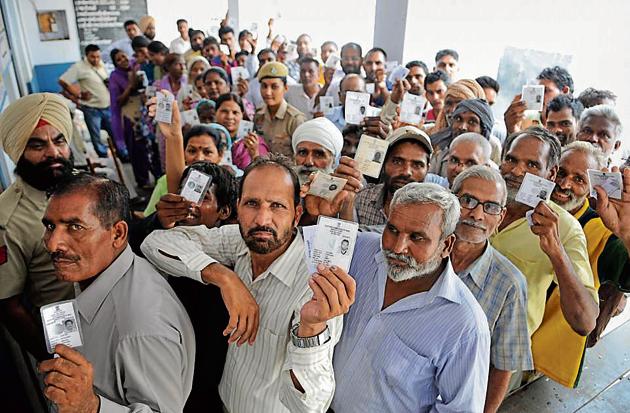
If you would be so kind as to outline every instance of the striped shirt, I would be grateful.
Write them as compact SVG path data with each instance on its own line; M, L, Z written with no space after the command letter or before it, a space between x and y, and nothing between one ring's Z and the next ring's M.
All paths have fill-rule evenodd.
M312 298L312 293L308 285L309 274L305 258L305 248L301 235L296 236L286 251L271 264L265 272L253 279L250 253L239 231L238 225L227 225L222 227L209 229L204 226L180 227L164 231L155 231L147 237L141 248L146 257L161 271L169 275L189 277L201 281L201 270L210 264L217 262L234 269L255 298L260 310L260 323L255 345L229 346L223 375L219 388L220 397L230 413L260 412L282 413L297 410L284 407L279 396L283 366L288 365L290 370L291 360L287 358L290 325L299 321L299 313L303 304ZM333 338L340 335L342 318L338 317L328 323ZM333 339L318 349L326 353L329 360L332 359L332 348L337 340ZM169 258L160 252L177 258Z
M337 413L360 412L427 412L431 411L450 412L482 412L484 406L489 368L490 339L486 317L474 297L453 271L449 261L444 271L429 291L414 294L402 299L382 310L388 267L380 247L380 236L373 234L359 234L352 263L349 272L356 279L356 300L344 320L344 329L334 355L334 377L319 365L307 380L318 384L310 394L308 389L302 397L318 399L317 388L322 394L337 383L331 408Z
M509 371L534 369L531 351L531 343L527 328L527 312L526 281L520 270L488 243L482 255L465 270L457 274L473 294L481 306L487 318L491 337L491 346L490 361L492 366L500 370Z

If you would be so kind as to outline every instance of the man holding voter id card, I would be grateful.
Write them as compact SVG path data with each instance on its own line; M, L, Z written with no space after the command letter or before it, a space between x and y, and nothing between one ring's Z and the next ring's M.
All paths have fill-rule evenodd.
M299 180L289 159L281 155L270 154L256 159L246 170L240 182L240 197L237 205L238 225L225 225L219 228L193 227L177 227L167 231L155 231L147 237L141 248L146 257L165 274L192 278L205 284L212 283L220 287L231 320L224 332L230 343L219 391L225 410L231 413L312 411L300 391L294 389L290 392L283 390L284 383L300 382L302 391L310 392L315 383L301 379L305 369L316 368L319 372L330 368L333 348L341 333L342 315L354 300L354 280L338 266L319 265L314 276L309 269L304 241L297 228L302 212ZM330 391L316 400L319 406L328 406L331 396ZM304 365L304 353L318 355L311 365Z
M321 117L307 121L299 126L295 131L292 138L292 144L297 173L300 180L300 184L304 184L308 179L311 173L319 171L326 174L331 174L338 161L344 143L342 134L332 122L326 118Z
M579 376L586 336L593 330L598 312L597 295L589 262L585 236L579 223L570 213L548 199L554 186L560 158L560 144L558 138L546 130L538 127L533 127L509 136L505 143L500 170L508 189L507 213L496 234L491 239L492 246L509 259L525 276L527 283L527 320L529 332L532 336L532 351L536 370L571 388ZM553 304L562 309L557 319L543 318ZM562 330L576 333L577 340L571 341L571 334L562 335L563 346L558 346L556 331ZM547 302L547 293L550 287L557 289L559 296L558 302ZM513 387L519 386L519 374L513 374ZM544 191L548 195L542 199L538 196Z
M49 351L55 353L56 358L39 363L39 371L44 374L45 396L56 404L59 412L104 413L128 411L140 412L181 412L191 389L195 355L194 332L186 311L165 279L145 260L134 255L127 241L130 212L128 191L123 185L103 178L84 174L71 177L59 184L53 191L42 221L45 227L44 242L52 260L57 278L75 286L79 292L76 300L54 303L41 310ZM65 329L55 328L59 319L64 320Z

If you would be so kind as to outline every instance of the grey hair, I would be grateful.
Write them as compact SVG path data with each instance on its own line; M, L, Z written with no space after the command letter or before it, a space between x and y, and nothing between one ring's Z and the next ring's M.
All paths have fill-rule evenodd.
M615 135L614 140L618 140L623 130L621 121L618 115L613 107L608 105L597 105L584 110L581 116L579 122L578 130L580 130L583 124L593 117L602 117L606 119L610 122L615 125Z
M452 185L452 191L455 195L459 193L465 180L469 178L478 178L486 181L497 182L501 189L501 205L505 206L507 199L507 189L505 181L498 170L484 165L476 165L466 169L456 176Z
M607 158L603 151L598 147L591 144L587 142L581 141L575 141L564 147L562 151L562 155L572 150L580 152L586 155L591 157L595 161L596 167L599 170L607 166L608 162Z
M390 204L390 213L396 206L414 204L434 204L439 206L443 211L442 234L441 240L454 233L460 214L460 207L458 199L446 189L439 185L431 183L419 183L409 183L396 191Z
M492 152L492 147L489 142L487 138L480 134L472 132L467 132L469 133L464 133L456 137L451 143L449 148L453 148L457 144L463 142L468 142L474 144L478 146L482 149L484 159L484 163L486 163L490 160Z

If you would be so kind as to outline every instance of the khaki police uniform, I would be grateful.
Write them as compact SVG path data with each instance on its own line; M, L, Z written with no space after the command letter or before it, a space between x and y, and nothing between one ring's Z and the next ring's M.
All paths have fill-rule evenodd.
M13 184L0 195L0 299L6 299L24 293L31 304L38 308L46 304L74 297L73 283L60 281L56 278L51 259L44 246L43 237L45 230L42 220L48 202L45 192L36 189L26 183L18 176Z
M305 115L295 107L289 104L283 98L283 100L275 115L272 117L266 104L257 110L254 119L256 130L262 133L271 152L282 154L292 158L293 154L292 147L292 135L296 128L307 120ZM268 62L260 68L257 78L260 81L266 78L286 78L288 75L288 70L286 66L279 62Z

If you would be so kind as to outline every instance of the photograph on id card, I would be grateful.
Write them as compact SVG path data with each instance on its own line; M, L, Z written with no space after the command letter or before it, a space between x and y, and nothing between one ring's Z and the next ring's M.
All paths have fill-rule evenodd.
M308 194L314 195L325 199L332 202L337 195L342 191L348 181L345 179L326 174L320 171L318 171L309 186Z
M311 257L313 267L316 268L318 264L323 264L327 266L335 265L347 272L351 263L358 231L358 223L333 218L324 216L320 216L316 228L312 244Z
M198 112L194 109L193 109L181 112L182 122L182 124L193 126L201 124L200 123Z
M241 66L237 67L232 67L231 70L232 81L234 85L236 85L240 79L248 80L249 76L249 71L244 67L239 67Z
M45 336L47 349L50 354L54 354L54 349L57 344L62 344L74 348L82 346L83 342L79 318L75 300L66 300L46 305L40 308L40 312Z
M341 60L342 59L338 56L333 54L331 54L327 59L325 63L325 67L328 68L336 68Z
M522 90L521 98L527 104L526 110L542 111L544 102L544 85L523 85Z
M366 93L348 91L346 94L345 107L345 117L346 123L358 125L365 117L369 106L370 98L370 94Z
M190 169L182 188L180 195L193 203L200 204L205 197L206 193L209 188L212 181L212 177L204 173L194 169Z
M332 96L321 96L319 102L320 107L320 111L325 115L329 115L333 112L334 104L334 100Z
M174 98L172 94L165 94L164 92L158 91L156 95L157 97L157 109L155 118L157 122L161 122L170 124L172 121L173 104Z
M548 201L555 186L555 182L546 179L526 172L526 174L515 198L516 201L535 208L540 201Z
M358 169L364 174L378 179L383 164L389 143L385 140L369 136L365 134L361 136L354 159L358 164Z
M595 190L595 186L601 186L610 198L617 199L621 199L622 195L622 188L623 182L621 172L604 172L593 169L588 169L587 172L589 178L590 190L590 196L596 198L597 198L597 193Z

